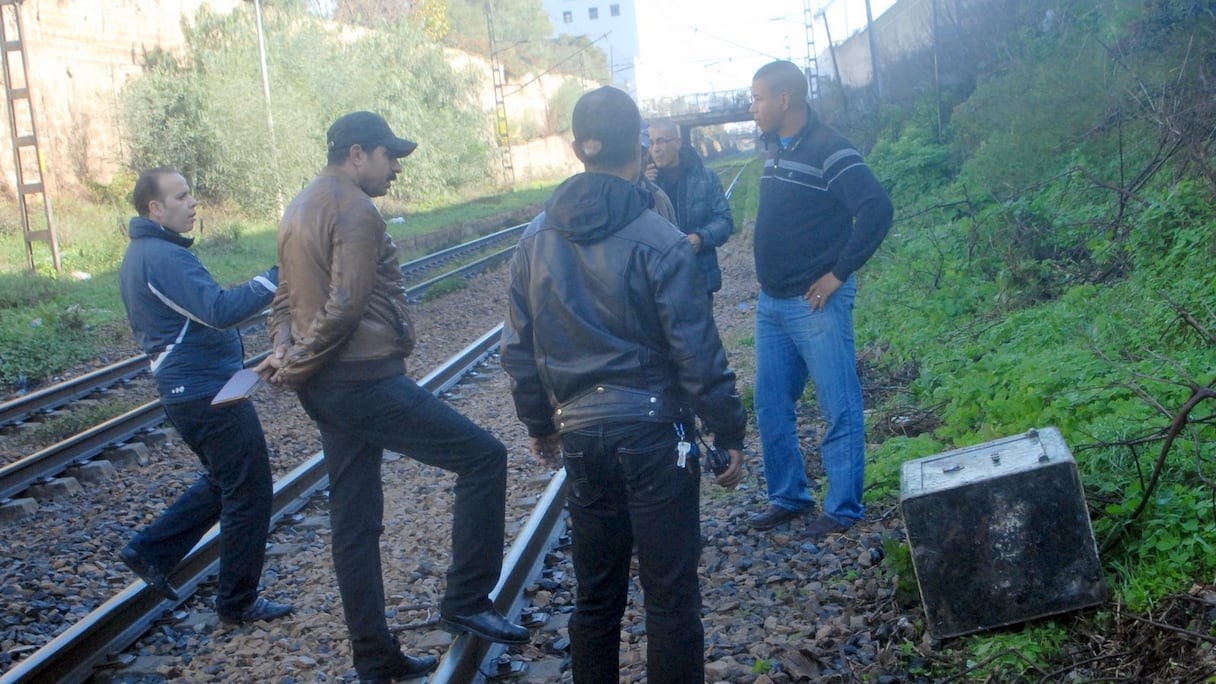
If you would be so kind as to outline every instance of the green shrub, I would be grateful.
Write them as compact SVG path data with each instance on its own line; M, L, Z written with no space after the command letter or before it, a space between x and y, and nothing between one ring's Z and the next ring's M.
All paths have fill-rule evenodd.
M387 29L349 33L292 5L272 8L264 15L275 135L269 134L259 66L258 43L252 6L246 5L224 16L202 8L187 32L189 52L182 64L157 52L147 59L146 73L129 84L123 98L127 128L131 132L132 166L140 169L163 164L179 167L188 175L199 198L227 202L264 216L293 196L325 163L325 132L334 119L346 112L365 109L382 113L398 134L420 142L389 194L399 199L443 197L463 187L484 182L492 149L473 73L452 68L441 47L407 21Z

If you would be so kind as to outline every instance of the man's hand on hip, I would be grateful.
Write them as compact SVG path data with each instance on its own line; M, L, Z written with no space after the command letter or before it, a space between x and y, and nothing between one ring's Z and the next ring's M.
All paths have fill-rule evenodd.
M812 311L818 311L823 309L829 298L844 284L830 271L814 282L804 296L811 306Z

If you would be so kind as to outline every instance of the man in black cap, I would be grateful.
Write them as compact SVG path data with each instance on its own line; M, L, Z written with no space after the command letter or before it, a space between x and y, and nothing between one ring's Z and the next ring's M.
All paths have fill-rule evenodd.
M328 166L287 207L279 229L280 284L274 298L271 331L275 351L257 370L273 383L296 391L305 410L319 425L329 477L333 558L356 667L362 682L385 682L418 676L436 668L436 658L405 656L386 623L379 542L383 522L382 455L385 448L455 473L452 560L440 609L443 628L500 643L528 643L529 632L497 613L488 597L501 572L505 516L506 449L498 440L406 377L404 359L413 349L415 337L409 316L397 249L372 198L384 195L401 169L400 161L418 145L395 135L380 115L357 111L339 118L327 132Z

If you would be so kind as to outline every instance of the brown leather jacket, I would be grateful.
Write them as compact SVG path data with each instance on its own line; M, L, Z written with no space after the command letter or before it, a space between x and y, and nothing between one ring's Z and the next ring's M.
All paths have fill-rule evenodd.
M396 247L376 206L349 176L336 167L328 167L287 206L277 234L281 279L272 305L271 335L275 348L286 346L288 350L274 381L294 389L317 375L335 379L366 379L404 373L404 358L412 351L415 341Z

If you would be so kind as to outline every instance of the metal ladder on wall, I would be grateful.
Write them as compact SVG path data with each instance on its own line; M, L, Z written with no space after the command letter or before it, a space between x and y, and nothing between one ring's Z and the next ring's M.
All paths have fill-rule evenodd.
M33 243L41 240L49 243L56 273L61 270L61 262L50 203L45 189L43 173L43 160L38 144L20 7L22 0L0 0L0 55L3 65L3 76L9 123L9 134L12 146L16 181L16 194L22 225L28 265L31 271L35 270ZM40 201L43 207L45 227L31 226L30 209Z
M514 187L515 178L513 164L513 158L509 138L509 133L504 91L505 79L503 68L498 58L498 52L493 20L493 11L490 2L486 2L485 8L489 39L490 62L495 103L496 120L495 125L496 138L499 147L503 173L510 187Z

